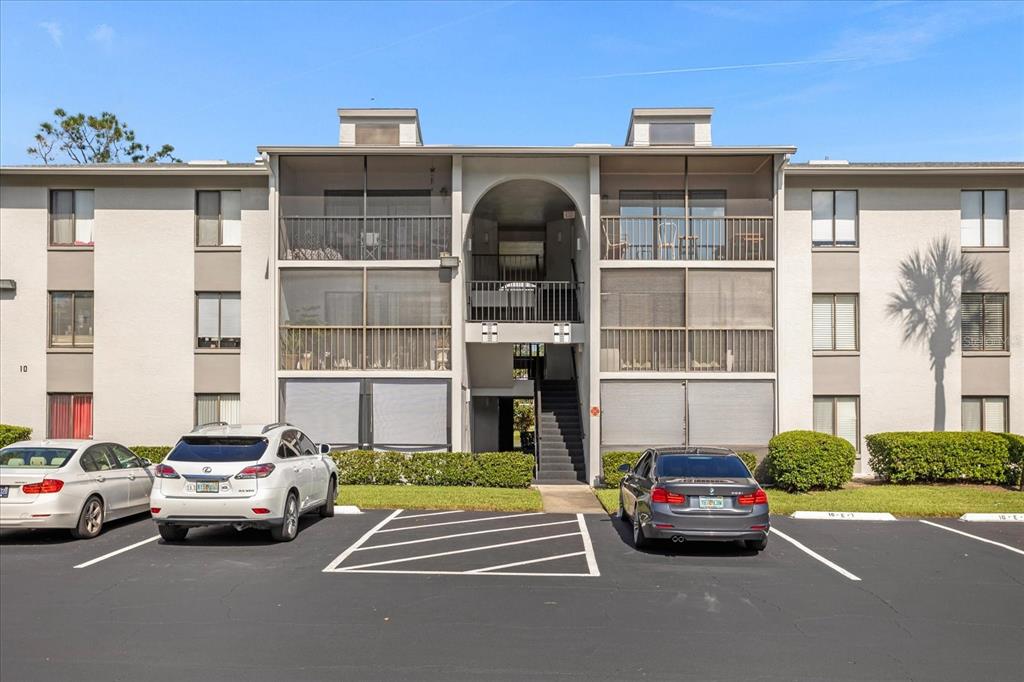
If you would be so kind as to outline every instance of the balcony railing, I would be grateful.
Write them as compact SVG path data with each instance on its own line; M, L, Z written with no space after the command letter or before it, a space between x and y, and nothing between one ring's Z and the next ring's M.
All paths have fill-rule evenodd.
M581 320L579 302L580 283L567 281L473 281L469 283L468 321L503 322L577 322Z
M399 326L377 327L341 326L289 326L280 328L280 370L450 370L451 334L450 327L434 326Z
M601 218L602 230L601 258L607 260L736 261L756 261L773 260L773 218L756 216L692 217L688 218L665 216L642 217L606 216Z
M442 252L450 252L451 236L451 216L425 215L418 216L343 217L339 216L282 216L281 221L281 239L280 258L286 260L436 260Z
M765 372L774 372L774 330L728 330L665 328L607 328L601 330L601 371L610 371Z

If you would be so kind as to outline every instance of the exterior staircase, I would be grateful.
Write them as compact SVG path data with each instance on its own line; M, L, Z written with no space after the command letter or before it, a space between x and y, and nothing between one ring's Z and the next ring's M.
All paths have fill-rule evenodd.
M571 484L585 481L585 464L582 440L582 427L579 409L577 386L575 380L549 380L541 382L538 391L539 412L537 418L538 469L535 482L541 484Z

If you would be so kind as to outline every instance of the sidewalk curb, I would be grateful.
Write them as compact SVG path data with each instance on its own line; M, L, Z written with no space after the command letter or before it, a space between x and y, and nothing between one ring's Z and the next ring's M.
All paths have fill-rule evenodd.
M890 513L868 512L841 512L819 511L796 511L790 516L795 519L838 520L879 521L893 521L897 519Z
M961 521L972 522L1013 522L1024 523L1024 513L965 513L960 518Z
M363 512L358 506L352 505L335 505L334 510L335 514L346 514L351 515L358 514L362 514Z

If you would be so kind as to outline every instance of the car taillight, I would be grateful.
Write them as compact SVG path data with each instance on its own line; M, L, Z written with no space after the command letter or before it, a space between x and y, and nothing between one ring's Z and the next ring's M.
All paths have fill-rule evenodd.
M265 478L271 474L275 467L273 463L266 463L257 465L247 466L234 477L237 479L242 479Z
M753 493L739 496L737 501L740 506L749 506L768 503L767 496L764 490L760 488Z
M685 503L686 497L680 494L671 492L664 488L656 487L651 490L651 501L655 503L661 503L680 504Z
M175 471L174 467L161 463L154 466L154 476L160 478L180 478L179 474Z
M252 508L252 512L255 514L266 514L270 513L270 510L266 508Z
M58 493L64 486L64 481L57 479L46 479L37 483L26 484L21 487L24 494Z
M150 512L151 510L151 514L158 514L161 510L161 508L157 507L151 507Z

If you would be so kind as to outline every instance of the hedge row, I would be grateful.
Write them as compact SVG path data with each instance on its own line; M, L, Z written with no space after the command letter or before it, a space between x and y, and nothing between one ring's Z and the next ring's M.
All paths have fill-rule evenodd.
M435 486L468 486L514 488L530 487L534 473L534 456L520 452L469 453L461 452L436 452L406 453L354 450L331 453L339 469L339 483L343 485L388 485L405 484Z
M0 447L4 447L16 442L27 440L31 437L32 428L14 425L0 424Z
M882 480L899 483L926 482L958 482L993 483L1016 482L1019 475L1019 463L1024 455L1024 438L1015 435L975 432L889 432L869 435L865 438L870 454L870 466Z
M854 446L845 439L823 433L796 430L781 433L770 439L768 453L763 463L764 472L779 488L793 492L802 492L813 489L835 489L852 480L856 454Z
M1008 452L1007 482L1020 486L1024 491L1024 436L1008 433L1003 433L998 435L1006 441Z
M612 451L603 453L602 458L602 478L605 486L611 488L618 488L624 475L622 472L618 471L619 466L623 464L627 464L631 466L639 459L641 452L637 451Z
M155 464L163 461L172 449L172 446L149 446L137 445L130 448L134 453L143 458L147 459Z

